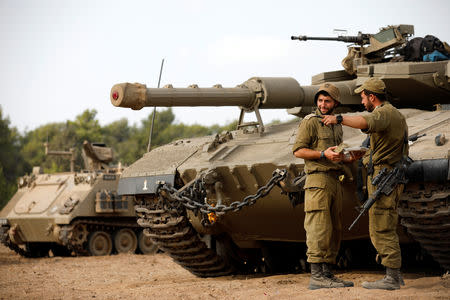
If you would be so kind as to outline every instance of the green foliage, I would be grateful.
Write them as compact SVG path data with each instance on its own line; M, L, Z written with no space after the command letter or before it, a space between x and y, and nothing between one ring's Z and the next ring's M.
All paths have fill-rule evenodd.
M95 119L97 112L96 110L85 110L82 114L77 116L75 122L68 121L68 126L72 127L74 131L76 138L76 146L77 148L81 146L84 140L87 140L92 142L96 142L101 141L103 137L101 128L99 124L99 121Z
M20 153L21 138L16 129L17 128L10 128L10 122L8 118L4 118L2 109L0 106L0 208L2 208L17 190L16 180L19 175L21 175L30 170L29 165L24 160Z

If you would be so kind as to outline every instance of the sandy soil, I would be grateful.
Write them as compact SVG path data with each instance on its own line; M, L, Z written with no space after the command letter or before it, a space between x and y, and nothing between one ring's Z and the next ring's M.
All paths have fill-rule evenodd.
M217 278L198 278L176 264L167 255L159 254L150 256L121 254L107 257L55 257L36 259L23 258L1 244L0 249L0 299L177 299L337 299L341 298L352 299L450 299L450 275L441 276L429 275L423 271L404 274L405 288L395 291L366 290L360 286L363 281L382 278L382 273L375 271L360 271L340 272L339 277L354 281L356 287L339 289L311 291L307 289L309 274L291 274L267 276L258 275L252 276L229 276Z

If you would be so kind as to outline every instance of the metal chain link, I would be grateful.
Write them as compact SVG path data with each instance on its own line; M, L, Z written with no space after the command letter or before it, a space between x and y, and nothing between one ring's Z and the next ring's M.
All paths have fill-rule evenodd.
M246 206L250 206L256 203L257 200L266 196L272 189L276 185L286 177L287 173L287 169L276 169L273 173L271 178L267 183L267 184L259 188L255 194L246 196L242 201L236 201L227 206L222 204L215 206L205 203L206 197L206 192L203 183L202 178L197 179L189 186L180 192L176 189L166 184L160 184L157 188L157 194L161 195L162 191L166 192L169 199L181 203L187 208L195 212L200 211L205 214L214 213L218 215L221 215L231 211L237 212Z

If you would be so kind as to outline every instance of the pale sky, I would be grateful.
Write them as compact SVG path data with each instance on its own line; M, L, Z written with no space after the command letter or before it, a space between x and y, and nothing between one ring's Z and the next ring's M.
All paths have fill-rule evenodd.
M124 117L133 124L148 116L153 108L145 108L140 111L113 107L109 99L110 88L115 84L122 82L141 82L152 88L157 86L161 59L166 58L160 86L170 83L175 87L185 87L194 83L204 88L219 83L226 87L233 87L255 76L292 76L302 85L308 85L312 75L322 72L342 69L340 62L347 52L346 45L341 42L299 42L290 40L290 35L335 36L333 29L346 29L349 35L355 35L359 32L376 33L381 26L403 24L414 24L416 36L432 34L444 41L450 42L450 26L449 22L450 0L424 0L330 1L253 1L173 0L159 1L43 0L35 1L13 0L0 0L0 104L4 113L21 132L34 129L45 123L72 120L85 109L97 109L99 122L104 125ZM208 108L175 108L176 121L188 124L198 123L203 125L224 124L239 117L238 108ZM274 119L286 120L290 116L283 110L262 110L262 116L265 124Z

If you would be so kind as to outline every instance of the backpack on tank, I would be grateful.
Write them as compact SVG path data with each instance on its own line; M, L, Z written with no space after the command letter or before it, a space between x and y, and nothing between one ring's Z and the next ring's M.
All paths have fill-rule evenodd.
M432 53L437 50L439 52L448 57L449 55L446 50L443 43L436 37L432 35L427 35L423 38L419 37L411 39L406 45L403 50L404 51L405 61L423 61L425 55Z
M403 50L404 50L405 61L421 61L423 56L421 54L421 45L423 40L424 39L420 37L416 37L408 41L406 45Z
M440 52L445 55L447 54L443 43L436 37L432 35L427 35L422 39L421 52L422 56L433 52L436 50Z

